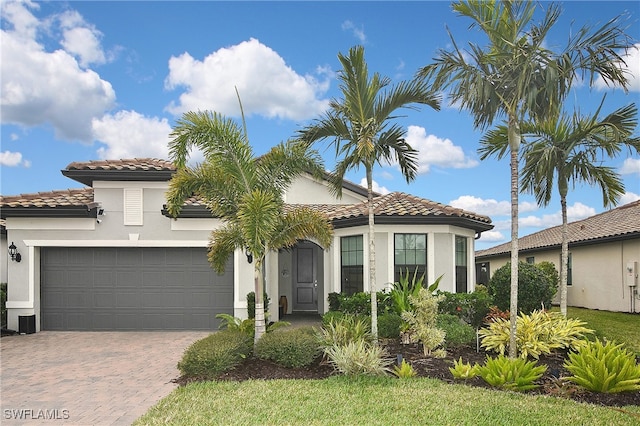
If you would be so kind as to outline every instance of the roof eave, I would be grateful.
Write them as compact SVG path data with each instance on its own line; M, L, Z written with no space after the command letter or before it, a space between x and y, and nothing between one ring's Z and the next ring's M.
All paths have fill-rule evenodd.
M173 170L73 170L65 169L60 171L64 176L88 186L92 187L94 181L169 181L176 172Z
M9 217L44 217L67 218L96 218L98 208L84 205L82 206L57 206L53 207L49 206L38 207L34 206L28 207L3 207L0 211L0 218L5 219Z

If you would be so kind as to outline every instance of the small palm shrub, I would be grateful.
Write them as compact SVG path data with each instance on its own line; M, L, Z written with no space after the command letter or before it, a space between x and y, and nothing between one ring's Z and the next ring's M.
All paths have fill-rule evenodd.
M509 390L520 391L527 391L539 386L533 383L540 378L547 368L545 365L536 366L536 362L520 358L511 359L500 354L497 358L492 358L488 357L484 365L478 368L478 373L483 380L491 386Z
M335 345L325 348L324 351L329 363L338 371L343 374L350 376L357 376L361 375L374 376L382 376L386 375L392 362L386 355L380 346L371 344L362 339L358 340L352 341L344 345Z
M368 342L372 341L373 337L370 331L370 325L368 319L364 317L352 315L345 315L340 318L325 325L317 332L317 336L320 342L320 347L342 346L352 342L362 340Z
M586 343L585 337L593 331L583 326L587 323L577 319L566 318L558 312L534 311L530 315L520 314L517 319L516 340L521 357L526 358L530 356L537 359L543 354L549 354L555 350L566 349L577 349ZM483 347L503 355L509 343L510 331L510 323L508 319L496 318L492 323L479 331Z
M557 291L557 281L552 283L551 274L546 266L542 269L537 265L520 262L518 268L518 303L519 313L531 313L532 311L550 307L552 299ZM510 306L510 263L508 263L496 271L488 283L489 294L493 297L493 302L500 310L507 310Z
M464 378L464 380L473 378L477 376L479 369L479 365L475 362L473 366L469 363L464 363L461 356L458 361L454 361L454 366L449 368L450 371L455 379L459 380Z
M565 362L565 366L572 375L567 379L591 391L605 393L614 393L630 391L640 391L640 364L636 363L635 355L629 351L622 348L622 344L617 344L610 342L603 343L597 339L584 345L576 352L569 353L569 359Z
M239 364L250 355L253 349L253 339L245 333L235 330L227 330L214 333L206 337L195 342L185 350L181 360L178 362L177 367L183 376L195 378L212 379L224 372L229 370Z
M397 364L393 369L393 374L402 379L407 378L411 378L415 377L418 373L414 370L413 366L404 359L403 359L399 367Z
M444 347L449 348L453 348L471 345L476 341L476 330L457 316L448 314L438 314L436 321L436 326L445 332L445 336Z
M417 296L408 296L414 310L403 312L401 317L408 325L408 332L413 339L422 343L425 356L430 356L434 350L443 344L445 340L445 332L436 326L436 322L438 309L438 303L442 296L435 296L426 289L421 288Z
M289 368L295 368L304 367L312 364L321 355L321 350L315 337L312 331L302 328L293 328L264 334L257 343L255 349L255 354L258 358L270 360L279 365Z
M402 318L394 312L389 312L383 314L378 317L378 331L379 337L391 339L400 337L400 329L403 322Z

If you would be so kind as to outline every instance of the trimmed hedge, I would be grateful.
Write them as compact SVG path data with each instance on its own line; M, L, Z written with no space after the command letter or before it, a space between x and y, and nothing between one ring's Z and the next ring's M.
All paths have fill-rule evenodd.
M178 363L177 368L184 377L188 377L208 379L214 379L222 373L229 370L239 364L252 353L253 345L253 339L246 334L238 331L228 330L217 332L195 342L185 350L182 359Z
M264 334L257 343L255 349L255 354L258 358L263 359L270 360L281 366L289 368L296 368L308 366L314 362L321 354L321 349L311 327L303 327L276 331Z
M551 308L551 302L557 290L557 280L554 284L552 278L553 275L547 265L543 266L544 270L537 265L523 262L519 262L518 271L518 313L530 314L535 310L540 310L544 304L545 309ZM492 277L488 285L489 292L492 296L495 304L499 309L504 311L510 309L510 295L511 267L509 262L497 270Z
M382 314L378 318L378 331L379 337L384 338L400 338L400 328L403 321L400 315L391 312Z
M447 314L438 314L436 321L436 326L446 332L444 345L447 349L452 348L471 345L475 343L476 339L476 332L473 327L455 315Z

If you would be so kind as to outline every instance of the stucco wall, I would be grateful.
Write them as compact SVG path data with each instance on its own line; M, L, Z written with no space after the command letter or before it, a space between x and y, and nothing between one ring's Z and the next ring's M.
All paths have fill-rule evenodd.
M348 190L343 190L342 198L336 199L330 189L329 184L325 181L320 182L312 180L310 177L304 176L295 180L287 190L284 197L285 203L298 204L349 204L358 203L366 200L366 196L362 196L354 193Z
M634 312L640 312L640 294L633 295L626 284L624 275L626 263L634 261L640 263L640 238L620 241L576 247L570 249L572 261L572 285L567 287L567 302L569 306L614 311L631 312L632 303L631 298L635 297ZM559 272L560 258L560 249L521 254L519 258L523 261L528 257L534 257L535 263L546 261L553 263ZM491 275L510 260L506 255L490 259L490 269ZM554 303L559 303L559 295L555 295Z

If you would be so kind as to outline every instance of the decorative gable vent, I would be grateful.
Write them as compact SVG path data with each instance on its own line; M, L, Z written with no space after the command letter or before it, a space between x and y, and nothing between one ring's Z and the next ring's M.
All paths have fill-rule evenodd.
M124 188L124 225L143 225L143 188Z

